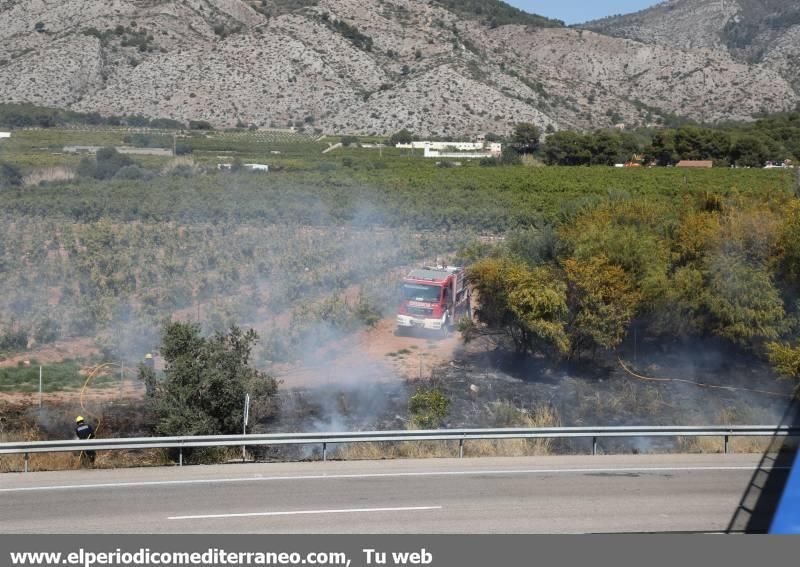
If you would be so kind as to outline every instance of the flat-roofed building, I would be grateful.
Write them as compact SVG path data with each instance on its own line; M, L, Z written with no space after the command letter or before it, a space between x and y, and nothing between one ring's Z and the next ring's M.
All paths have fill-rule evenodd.
M676 166L676 167L689 168L713 168L713 161L709 160L680 160Z

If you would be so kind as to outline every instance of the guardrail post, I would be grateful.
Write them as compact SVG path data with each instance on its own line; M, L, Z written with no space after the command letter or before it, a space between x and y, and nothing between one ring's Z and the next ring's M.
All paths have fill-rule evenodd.
M24 472L27 473L29 468L29 456L27 452L24 455Z
M463 438L459 440L459 458L463 458L464 454L464 440Z
M183 466L183 457L182 444L179 448L179 466Z
M729 437L730 436L726 435L724 437L724 453L727 454L729 453Z
M322 459L324 463L327 459L327 443L325 442L323 442L322 447Z
M596 456L597 452L597 438L596 436L592 438L592 455L595 456Z

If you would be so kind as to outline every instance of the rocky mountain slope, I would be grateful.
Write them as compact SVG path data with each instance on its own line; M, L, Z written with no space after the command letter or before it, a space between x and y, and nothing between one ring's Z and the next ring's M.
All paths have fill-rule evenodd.
M617 124L652 124L673 114L706 121L749 119L754 113L794 108L799 98L790 74L770 60L753 64L739 54L712 42L702 45L653 40L617 31L610 20L604 33L565 28L558 22L524 14L493 0L253 0L0 0L0 99L112 114L142 113L151 116L207 120L220 127L250 122L264 127L301 126L330 133L386 134L406 127L421 134L458 135L509 131L515 122L530 121L544 127L596 128Z
M581 28L617 37L679 49L711 49L727 52L738 62L758 64L780 73L796 86L800 84L800 3L795 0L670 0L634 14L613 17L584 24Z

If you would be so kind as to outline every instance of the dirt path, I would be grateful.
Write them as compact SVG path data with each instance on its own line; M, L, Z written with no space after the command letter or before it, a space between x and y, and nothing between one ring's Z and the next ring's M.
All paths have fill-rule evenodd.
M275 376L284 382L284 388L308 388L366 382L377 383L408 379L428 378L433 368L454 358L461 345L460 335L456 333L445 339L437 337L433 334L399 336L395 334L395 322L393 318L380 321L376 327L362 331L348 338L334 343L309 356L305 362L296 366L279 369Z

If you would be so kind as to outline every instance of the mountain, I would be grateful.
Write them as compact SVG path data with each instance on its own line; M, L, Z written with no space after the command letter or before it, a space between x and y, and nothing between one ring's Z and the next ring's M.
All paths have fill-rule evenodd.
M745 120L760 112L795 108L799 96L790 73L771 60L754 62L735 49L711 42L706 45L661 41L620 29L650 29L646 13L641 24L614 24L625 20L606 20L601 31L565 28L561 22L526 13L494 0L106 0L0 0L0 102L22 102L110 114L141 114L184 120L207 120L220 127L249 122L265 127L301 126L330 133L385 134L406 128L423 135L464 135L509 131L517 121L533 122L544 128L598 128L617 124L655 124L678 116L700 121ZM698 13L683 21L685 26L701 25ZM702 33L711 38L713 19L710 15ZM685 3L707 7L703 0Z
M800 60L800 4L795 0L671 0L634 14L611 17L581 25L581 28L616 37L680 49L710 49L728 52L737 62L756 64L778 72L796 86L800 86L800 69L797 64Z

